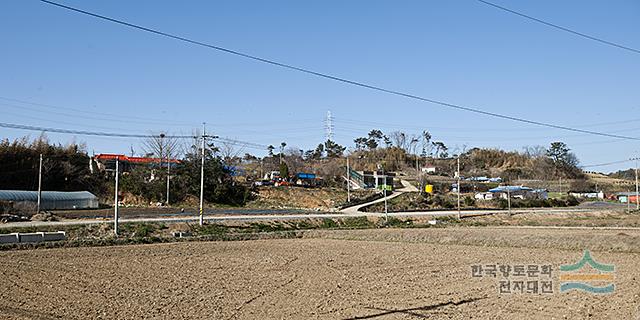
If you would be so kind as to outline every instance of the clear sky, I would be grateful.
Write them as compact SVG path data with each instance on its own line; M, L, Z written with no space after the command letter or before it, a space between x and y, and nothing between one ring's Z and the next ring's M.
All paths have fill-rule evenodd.
M71 129L145 134L151 132L190 133L206 120L208 130L218 135L268 145L286 141L288 145L308 150L326 139L323 121L328 109L333 113L336 142L353 147L353 139L376 127L386 132L400 130L412 133L428 130L451 148L494 147L521 151L523 146L545 145L557 140L567 142L584 165L624 160L640 152L640 143L549 129L473 114L338 83L176 41L84 16L33 0L5 0L0 2L0 97L1 122ZM474 0L392 1L97 1L59 0L65 4L208 43L342 77L434 99L518 117L610 133L640 137L640 55L580 38L496 9ZM569 28L635 48L640 48L640 3L636 1L494 1L499 4ZM48 134L54 142L86 141L90 153L129 153L131 146L140 153L140 142L134 139L92 137ZM0 138L12 138L39 133L0 128ZM595 168L601 172L629 167L629 163ZM2 98L8 98L83 111L20 103ZM246 149L253 154L265 154L265 150Z

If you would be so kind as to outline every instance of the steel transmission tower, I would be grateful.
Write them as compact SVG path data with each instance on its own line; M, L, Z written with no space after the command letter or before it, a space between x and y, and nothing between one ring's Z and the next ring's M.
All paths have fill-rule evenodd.
M324 122L325 128L325 134L327 139L333 141L334 129L333 118L331 112L332 111L327 111L327 114Z

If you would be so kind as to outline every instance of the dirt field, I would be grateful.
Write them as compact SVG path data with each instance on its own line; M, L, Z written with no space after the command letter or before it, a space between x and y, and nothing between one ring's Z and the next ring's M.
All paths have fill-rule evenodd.
M198 242L116 247L50 249L0 252L0 319L136 319L141 318L188 319L411 319L420 318L453 319L639 319L640 291L640 230L613 231L483 228L447 228L443 229L399 229L307 232L304 239L246 241L242 242ZM497 279L489 277L472 277L471 265L520 264L553 265L553 294L499 294ZM582 248L591 248L593 256L598 262L616 265L615 293L599 296L581 292L559 293L558 266L577 262L582 257Z

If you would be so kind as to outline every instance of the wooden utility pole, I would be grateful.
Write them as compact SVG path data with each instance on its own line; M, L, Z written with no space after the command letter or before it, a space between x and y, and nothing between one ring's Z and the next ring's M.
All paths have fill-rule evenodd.
M168 154L167 161L167 170L166 189L166 205L169 206L170 204L170 167L171 165L169 156Z
M384 190L383 194L384 198L385 219L386 223L388 223L388 213L387 194L387 177L384 170L384 165L382 168L382 173L384 181Z
M508 206L508 213L510 217L512 215L511 210L511 202L510 189L509 185L506 186L507 190L507 194Z
M115 182L114 203L114 233L117 237L118 236L118 232L119 212L119 199L118 195L119 191L119 159L120 158L116 157L115 168Z
M640 199L638 199L638 163L638 158L634 159L636 160L636 210L640 210Z
M349 204L351 202L350 189L350 170L349 157L347 154L346 158L347 166L347 193L348 198L347 200Z
M459 221L461 218L461 213L460 204L461 206L460 198L461 186L460 167L460 157L458 154L457 161L457 206L458 212L457 217Z
M202 137L201 158L201 171L200 192L199 215L199 224L201 227L204 223L203 213L204 189L204 176L205 154L205 149L206 131L205 133L206 128L206 124L204 122L203 125Z
M38 186L37 203L37 207L36 214L40 213L41 206L42 190L42 172L43 160L43 156L44 155L40 154L39 161L39 171Z

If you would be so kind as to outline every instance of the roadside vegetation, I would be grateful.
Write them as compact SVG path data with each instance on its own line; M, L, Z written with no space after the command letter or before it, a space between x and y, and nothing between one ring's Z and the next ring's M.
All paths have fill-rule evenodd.
M631 212L609 211L594 213L574 213L552 214L543 212L511 215L505 213L486 216L469 216L459 220L455 216L402 218L392 217L385 218L349 217L338 219L314 219L244 223L237 222L209 223L203 226L187 223L127 223L121 224L119 237L113 235L113 225L109 223L63 226L3 228L0 232L4 234L11 233L45 232L66 231L67 240L58 242L9 244L0 245L0 250L87 246L99 246L158 243L184 241L226 241L289 238L299 238L304 236L306 231L319 230L341 230L395 228L440 228L457 227L528 226L607 227L619 228L624 227L640 228L640 212L633 210ZM183 237L175 237L176 233L182 233Z
M425 193L405 193L387 201L388 212L426 211L441 210L453 210L457 208L457 194L451 194L441 195L439 194L433 195ZM511 208L536 208L565 207L576 206L580 203L575 197L564 195L562 197L545 199L511 199ZM460 205L463 210L481 209L508 209L508 203L506 199L480 200L473 199L473 194L462 194L460 200ZM384 212L384 201L361 209L366 212Z

